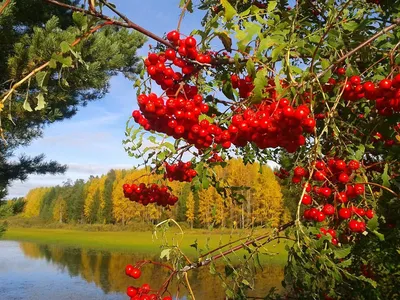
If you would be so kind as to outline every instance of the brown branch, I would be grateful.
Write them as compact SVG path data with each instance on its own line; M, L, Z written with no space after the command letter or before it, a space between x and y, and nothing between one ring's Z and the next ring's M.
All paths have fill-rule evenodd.
M181 23L184 17L185 13L186 12L188 7L191 2L191 0L187 0L183 8L182 9L179 19L177 27L177 30L179 33L180 29Z
M11 0L7 0L3 5L4 6L0 7L0 15L1 15L6 7L10 4Z
M217 260L222 257L223 257L254 243L255 242L262 240L267 239L266 243L274 239L274 236L271 236L271 234L265 234L245 243L236 246L219 254L212 256L212 257L200 262L189 265L187 265L180 270L180 272L186 272L190 270L199 268L200 267L205 266L209 264L213 261ZM294 225L296 221L292 221L290 222L285 224L277 228L275 233L278 233Z
M337 65L338 65L343 62L349 57L371 43L378 38L389 31L390 31L400 25L400 18L394 20L392 24L386 27L382 30L374 35L370 38L362 43L358 46L347 53L341 57L335 62L329 66L329 67L317 74L317 79L321 78L323 76L330 70Z
M376 186L389 192L398 198L400 198L400 194L398 194L392 190L380 184L375 183L371 182L363 182L365 183L361 183L359 184L371 185Z

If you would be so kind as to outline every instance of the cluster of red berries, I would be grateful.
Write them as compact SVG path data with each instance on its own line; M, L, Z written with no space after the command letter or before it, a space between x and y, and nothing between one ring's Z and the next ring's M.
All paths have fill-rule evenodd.
M208 112L209 108L207 104L203 103L203 97L197 94L197 88L185 85L183 93L179 93L176 97L169 97L165 102L162 97L158 97L153 93L147 96L142 94L138 96L138 102L140 110L133 111L132 115L135 121L145 128L145 130L154 130L172 136L176 139L183 138L200 149L208 148L215 142L229 140L229 134L227 140L226 137L229 131L223 130L218 126L204 119L200 121L200 115ZM226 149L230 147L230 143L223 145Z
M208 160L207 162L212 163L222 162L224 161L221 156L217 153L213 152L215 153L212 153L212 155Z
M326 229L322 227L320 229L321 234L317 234L316 236L318 239L322 237L322 235L330 235L331 237L331 242L333 245L337 245L338 243L337 234L335 230L330 228L328 229Z
M166 172L164 176L166 178L170 181L191 182L194 177L198 175L197 174L196 170L192 169L192 164L190 161L185 163L181 161L176 164L171 165L167 163L163 164L165 165Z
M145 283L140 287L136 287L130 286L127 289L127 294L130 298L130 300L158 300L162 298L156 294L150 294L151 290L151 288L149 284ZM138 279L141 275L141 270L131 265L127 265L125 269L125 271L126 275L131 277L135 279ZM168 296L164 297L163 296L162 300L172 300L172 297Z
M305 140L304 133L313 133L316 125L315 119L311 117L309 108L305 105L301 105L296 108L290 105L290 100L283 98L277 101L266 100L262 102L244 110L237 110L232 118L232 122L228 129L231 136L232 143L239 147L243 147L249 142L254 142L260 149L282 147L291 153L295 152L299 147L305 144Z
M151 203L155 203L161 206L174 205L178 201L178 197L172 195L169 190L166 186L160 186L156 184L151 184L147 185L144 183L140 183L139 185L133 184L129 185L128 183L123 185L124 196L130 200L137 202L146 206Z
M196 48L197 42L195 38L191 36L181 39L178 31L172 31L167 34L167 39L178 48L177 52L175 49L169 48L164 52L158 53L149 53L144 62L149 76L164 90L170 90L170 92L176 92L180 87L179 83L185 75L188 76L195 74L197 70L193 61L196 61L201 64L211 64L212 58L209 53L199 53ZM175 71L172 67L179 68L181 72Z
M343 99L350 101L357 101L363 98L374 101L377 111L380 115L389 116L400 111L400 74L397 74L392 80L387 78L382 80L377 84L376 84L371 81L362 82L361 77L357 75L351 76L348 81L344 86ZM337 75L345 75L345 69L340 67L337 71Z
M343 159L333 158L326 161L319 160L314 163L315 170L312 176L314 182L322 182L322 186L308 184L304 187L306 192L301 199L302 204L309 206L315 203L317 207L313 207L304 211L304 218L310 221L323 222L327 220L348 220L348 229L352 232L364 232L366 228L364 217L371 219L374 215L373 210L367 208L349 205L349 202L356 204L358 198L366 193L364 184L358 183L350 184L360 167L360 163L354 159L346 163ZM292 183L300 183L302 179L309 177L309 171L301 166L296 166L293 171L294 174L292 178ZM340 186L345 189L340 191ZM321 234L326 234L323 229ZM362 205L360 200L358 205ZM338 243L333 240L332 243ZM333 239L333 235L329 233ZM349 220L353 216L353 219Z
M290 172L285 169L281 167L278 172L277 170L276 172L275 170L274 175L283 180L289 177L290 176Z

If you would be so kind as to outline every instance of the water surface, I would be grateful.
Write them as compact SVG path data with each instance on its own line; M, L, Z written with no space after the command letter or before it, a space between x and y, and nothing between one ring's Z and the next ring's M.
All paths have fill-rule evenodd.
M0 241L0 299L49 300L53 299L64 300L87 299L107 299L111 300L128 299L125 293L127 286L131 285L138 286L146 282L156 289L160 287L169 274L156 266L150 265L143 266L141 279L137 280L127 277L124 273L125 266L144 259L151 259L159 261L159 257L146 257L142 254L130 254L107 251L90 250L79 248L69 248L52 245L39 244L27 242L5 241ZM217 277L211 274L209 268L205 266L203 270L188 272L189 280L192 286L194 293L198 299L224 299L225 292L222 286L222 281ZM283 266L272 265L264 267L263 272L257 274L256 281L256 292L249 292L253 295L264 296L272 286L279 286L283 276ZM186 299L187 293L182 287L179 292L180 299ZM177 284L172 282L170 291L175 294ZM217 267L217 271L223 272L222 266Z

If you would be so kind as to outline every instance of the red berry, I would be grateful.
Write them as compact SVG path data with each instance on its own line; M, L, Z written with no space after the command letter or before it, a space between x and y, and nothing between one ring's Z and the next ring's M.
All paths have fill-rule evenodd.
M383 79L379 84L380 89L384 90L388 90L391 89L392 85L392 81L388 79Z
M135 279L138 279L141 275L141 270L136 268L133 268L130 273L129 275Z
M359 85L361 83L361 79L360 76L353 76L350 78L350 82L354 85Z
M349 180L349 176L345 173L341 173L338 178L339 182L343 183L344 184L348 182Z
M342 160L336 160L335 165L335 166L337 170L341 170L342 171L346 169L346 163Z
M312 203L312 199L310 195L306 194L304 194L304 195L301 202L302 202L302 204L306 205L310 205Z
M298 177L305 177L307 175L307 171L302 167L299 166L295 168L294 171L294 175Z
M337 194L336 195L337 201L341 202L339 203L344 203L348 202L348 198L346 192L341 192Z
M165 53L166 60L167 59L173 61L174 61L174 60L176 57L176 51L173 49L167 49Z
M346 71L346 69L344 68L338 68L336 72L337 74L341 76L345 75Z
M374 216L374 211L370 209L366 211L365 214L366 215L368 219L372 219Z
M196 43L196 39L191 36L190 36L186 38L185 41L185 46L189 48L193 48L196 47L197 41Z
M331 235L331 237L335 238L336 236L336 231L332 229L328 229L327 232L327 234Z
M359 162L355 160L351 160L348 164L348 168L352 170L358 170L360 166L360 163Z
M347 219L351 217L351 210L347 208L341 208L339 211L339 217L343 219Z
M131 286L130 285L127 289L127 292L126 292L129 297L133 297L136 296L137 292L137 289L135 287Z
M323 211L325 215L333 215L335 213L335 209L333 205L329 204L325 204L322 211Z
M315 219L317 222L322 222L324 221L326 217L324 213L320 211L319 211L316 216Z

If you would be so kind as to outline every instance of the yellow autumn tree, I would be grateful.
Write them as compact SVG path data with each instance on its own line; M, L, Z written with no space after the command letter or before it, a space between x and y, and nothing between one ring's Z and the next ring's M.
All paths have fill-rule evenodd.
M58 221L61 223L65 222L67 219L67 204L64 198L60 195L55 202L53 210L53 219Z
M186 204L186 221L190 224L191 228L193 228L193 224L195 217L195 210L194 212L195 205L194 200L193 193L190 193L187 199Z
M50 189L51 188L42 187L41 188L37 188L30 190L25 198L26 202L26 204L24 208L24 211L23 216L28 217L37 217L39 216L41 204L43 200L44 196Z

